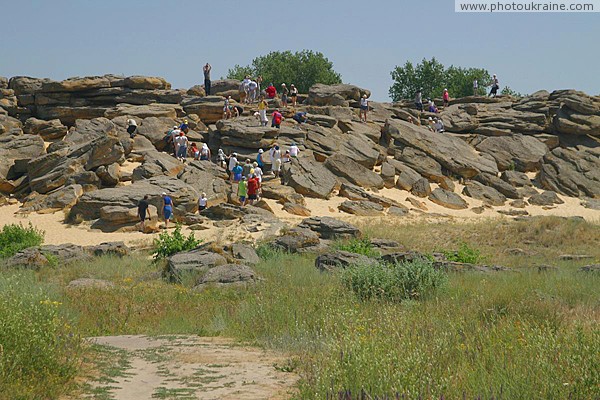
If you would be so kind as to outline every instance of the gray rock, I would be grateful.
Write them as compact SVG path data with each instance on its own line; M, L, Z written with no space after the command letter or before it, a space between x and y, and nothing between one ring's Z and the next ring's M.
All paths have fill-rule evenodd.
M399 216L405 216L409 214L409 211L407 207L403 206L399 207L395 206L391 206L388 210L388 215Z
M591 272L600 273L600 264L590 264L592 265L587 265L580 268L579 270L583 272Z
M548 151L548 147L543 143L537 139L531 136L517 135L494 137L487 138L477 145L476 149L481 152L486 153L493 157L496 161L500 170L515 169L522 172L535 171L540 169L543 157Z
M395 177L396 171L394 167L390 162L387 161L382 164L381 169L380 175L384 182L384 186L387 188L393 188L395 185Z
M462 193L467 196L476 199L480 200L487 204L495 206L499 206L503 205L506 201L506 197L499 192L493 188L484 185L478 182L474 181L465 182L465 186Z
M347 198L351 200L355 200L359 201L366 200L370 202L377 203L386 208L392 206L402 207L403 206L393 200L380 196L376 195L357 186L351 184L343 183L340 188L339 195Z
M492 188L499 192L508 198L519 199L523 197L517 189L497 176L490 174L483 173L478 175L473 179L484 185Z
M195 249L190 251L182 252L170 256L167 260L167 265L164 271L164 276L172 282L178 282L197 281L210 269L220 265L225 265L227 262L226 258L219 254L202 250Z
M406 147L400 152L396 150L395 158L403 163L406 166L402 167L396 164L396 169L399 174L398 181L396 185L398 187L408 187L422 176L434 182L440 182L444 177L441 165L435 160L422 151L410 147ZM407 190L411 189L403 189Z
M339 210L343 211L347 213L356 215L361 216L377 216L383 214L384 208L380 204L364 200L358 201L354 201L346 200L338 206Z
M348 238L360 236L360 231L356 226L330 217L312 217L303 220L298 226L302 228L306 228L311 230L317 232L322 239Z
M411 193L416 196L424 198L429 196L431 194L432 190L428 180L424 178L421 178L416 181L413 184L411 189Z
M287 252L294 253L301 252L315 248L320 245L320 240L318 234L309 229L303 228L292 228L283 235L275 239L273 246Z
M570 196L577 197L585 196L595 198L600 197L600 158L590 150L585 149L579 150L564 148L556 148L544 157L544 161L539 176L540 183L544 189L550 190Z
M285 183L294 188L296 192L305 196L325 199L329 198L331 194L337 185L337 181L335 175L321 164L314 160L306 157L285 164L282 170Z
M193 287L195 291L203 290L210 286L215 286L219 287L228 286L238 286L256 282L258 279L253 270L248 266L240 264L227 264L223 265L217 266L207 271L201 279L199 285Z
M83 196L83 187L77 184L73 184L58 189L45 195L41 195L36 193L31 194L24 203L22 207L23 211L38 211L36 212L55 210L61 210L69 208L75 205L82 194Z
M340 250L334 251L319 255L315 260L315 267L321 271L326 272L330 272L340 268L344 269L350 266L357 265L376 265L378 261L363 255Z
M130 254L130 248L121 241L116 242L105 242L98 244L100 245L86 246L84 249L91 254L95 256L108 256L121 257L126 256Z
M247 215L252 214L262 216L271 217L272 214L260 208L252 206L244 207L227 203L220 203L209 207L201 212L200 214L209 218L219 220L223 219L230 220L241 218Z
M528 202L533 205L544 206L551 206L557 204L562 204L565 202L559 198L555 192L549 191L545 191L541 193L534 195L529 198Z
M252 246L246 244L240 243L234 243L231 247L231 251L234 258L244 263L253 265L259 263L260 259L255 250Z
M357 163L348 157L341 154L337 154L328 158L325 165L333 174L346 180L353 184L366 188L374 188L381 189L385 186L381 176Z
M309 89L308 100L309 105L326 106L330 105L335 106L348 106L350 101L359 101L361 97L365 94L370 98L370 91L352 85L344 84L324 85L326 84L315 84Z
M72 244L63 244L59 245L46 245L24 249L5 261L5 265L9 267L23 267L31 269L39 269L46 266L61 266L71 264L77 262L85 262L90 260L91 256L80 246Z
M304 206L306 205L306 201L302 195L297 193L292 187L278 184L270 184L264 181L261 188L262 192L262 197L269 199L272 199L284 204L287 203L292 203Z
M65 126L57 119L46 121L35 118L28 118L25 123L23 127L23 131L28 134L37 135L41 136L45 140L51 140L58 139L64 137L67 133L67 127Z
M291 214L306 217L311 216L311 211L307 207L300 204L287 202L283 204L283 210Z
M429 196L429 199L433 202L444 207L452 209L464 209L468 208L468 203L457 194L453 192L440 188L435 188Z
M532 186L532 183L528 176L524 173L516 171L503 171L500 178L512 186L517 187Z

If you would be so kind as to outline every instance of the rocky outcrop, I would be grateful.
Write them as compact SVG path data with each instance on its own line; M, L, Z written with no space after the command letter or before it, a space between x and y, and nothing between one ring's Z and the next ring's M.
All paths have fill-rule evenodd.
M315 160L305 157L298 160L294 160L290 163L286 163L283 167L282 171L285 184L290 186L295 189L297 193L309 197L325 199L329 198L338 184L335 176L331 171Z
M363 255L340 250L335 250L335 251L326 253L318 256L315 260L315 267L323 272L330 272L338 269L342 269L356 265L365 265L369 266L377 264L377 261L373 259Z
M349 157L342 154L337 154L328 158L324 165L335 175L343 180L365 188L371 188L382 189L384 186L384 182L380 175L366 168L354 161Z
M435 188L429 196L429 200L437 204L450 209L464 209L468 208L467 202L457 194L451 191L440 188Z
M478 182L474 181L465 182L465 186L463 190L463 194L472 198L477 199L482 201L486 204L494 206L502 206L506 201L506 197L496 190L494 188L486 186Z
M544 161L539 176L540 182L543 188L567 195L576 197L585 196L595 198L600 197L600 159L597 152L590 149L575 150L575 149L556 148L545 156Z
M359 101L361 97L366 94L370 98L370 91L352 85L342 84L329 85L319 84L314 84L309 90L307 103L311 105L324 106L341 106L348 107L351 101Z
M347 238L356 237L360 235L360 231L356 226L330 217L312 217L304 220L298 225L301 228L306 228L318 233L320 237L324 239Z
M347 200L342 203L338 206L339 210L347 213L356 215L361 216L377 216L383 214L384 208L380 204L364 200L358 201L353 201Z
M198 291L203 290L211 286L219 287L228 286L238 286L253 283L259 279L251 268L242 264L225 264L209 269L201 278L198 285L193 288L193 290Z
M488 154L494 158L500 170L514 169L522 172L537 171L540 169L543 157L548 151L548 147L536 138L529 136L515 135L510 136L494 137L486 138L475 147L480 152Z
M178 253L169 257L167 261L167 266L164 271L164 276L172 282L180 282L188 280L197 281L210 269L218 266L227 264L226 258L219 254L199 249Z

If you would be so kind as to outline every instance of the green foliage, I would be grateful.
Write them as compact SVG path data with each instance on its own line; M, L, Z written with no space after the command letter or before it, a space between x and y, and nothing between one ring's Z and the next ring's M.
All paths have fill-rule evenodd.
M326 58L322 53L309 50L301 50L303 51L293 53L290 51L275 51L263 56L258 57L253 60L251 65L245 66L237 65L228 71L227 78L241 80L248 75L255 78L259 76L263 76L263 88L270 83L273 83L279 92L282 83L286 83L288 86L293 83L301 93L307 93L309 88L316 83L330 84L341 83L341 75L333 70L333 63Z
M30 247L42 245L44 238L44 231L39 230L29 223L28 227L25 227L21 224L12 224L4 225L0 234L0 258L4 258L11 257L19 251Z
M361 238L353 238L345 241L341 241L334 243L333 247L339 250L347 251L353 253L360 254L364 255L368 257L378 257L381 255L372 245L369 237L366 236Z
M467 243L463 242L460 245L458 250L454 251L442 251L447 260L455 262L467 263L476 264L482 259L481 252L477 249L470 247Z
M37 399L56 398L67 390L67 386L77 373L81 354L81 339L62 316L59 311L62 303L52 300L47 293L39 289L37 279L32 275L15 275L0 277L0 398L4 398L3 394L10 394L12 399Z
M524 95L512 89L508 86L505 86L501 91L500 93L503 95L508 95L513 97L520 98L524 97Z
M274 246L269 242L264 242L266 243L261 243L256 246L256 252L259 257L264 260L269 260L280 256L285 253L285 252L278 248Z
M191 250L198 246L203 241L195 238L193 232L186 238L181 231L181 225L177 224L172 234L166 230L158 235L160 236L155 239L153 245L154 249L152 253L154 256L155 261L168 257L179 252Z
M430 60L424 59L420 63L415 66L409 60L402 67L396 66L391 75L394 82L389 91L390 96L394 102L404 99L414 99L416 92L421 87L423 98L438 98L442 96L444 88L447 88L451 97L461 97L473 95L473 81L477 78L479 86L477 95L486 95L485 86L492 80L487 70L479 68L467 68L451 66L446 68L438 61L434 57Z
M374 265L356 265L345 269L342 274L342 280L345 286L350 289L362 300L379 299L399 302L403 300L416 300L426 298L433 294L446 283L447 277L445 273L435 269L429 260L419 259L411 262L391 264L381 263Z

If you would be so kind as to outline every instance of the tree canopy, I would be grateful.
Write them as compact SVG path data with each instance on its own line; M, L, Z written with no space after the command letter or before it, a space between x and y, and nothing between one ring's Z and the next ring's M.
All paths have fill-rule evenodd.
M228 71L227 78L241 80L248 75L255 78L259 76L263 76L263 86L272 83L279 88L283 82L288 85L293 84L298 88L299 92L306 93L311 86L316 83L330 84L341 83L341 75L333 70L333 63L326 58L322 53L309 50L301 50L303 51L293 53L289 51L280 52L276 51L263 56L258 57L253 60L251 65L245 66L236 65Z
M473 95L473 80L478 79L478 95L486 95L486 86L490 86L491 78L489 72L481 68L467 68L451 66L447 68L433 57L431 60L424 59L418 64L414 65L409 60L402 67L398 66L390 73L394 82L390 88L389 93L393 101L398 101L404 99L413 99L418 89L422 89L423 98L430 98L441 97L443 93L443 89L447 88L451 97L461 97Z

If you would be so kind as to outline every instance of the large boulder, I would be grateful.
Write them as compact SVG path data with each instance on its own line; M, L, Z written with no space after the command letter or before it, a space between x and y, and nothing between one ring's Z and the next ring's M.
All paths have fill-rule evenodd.
M360 216L378 216L383 214L384 209L382 205L369 201L364 200L356 201L346 200L338 206L338 209L347 213Z
M600 136L600 98L588 96L585 93L573 90L559 90L550 94L549 99L561 104L552 121L552 131L557 134L574 135L585 135Z
M585 196L593 198L600 198L600 157L592 151L587 149L578 150L565 148L556 148L544 157L544 161L539 176L540 182L543 188L570 196L578 197Z
M268 218L273 217L271 213L261 208L253 206L241 207L243 206L227 203L219 203L205 209L200 214L211 219L220 220L230 220L242 218L248 215L254 215L263 216Z
M297 159L291 161L293 162L284 164L282 171L283 177L285 184L294 188L296 192L305 196L324 199L328 199L337 185L337 180L334 174L320 163L309 157L304 157Z
M543 157L548 151L547 145L532 136L516 135L511 136L493 137L486 138L475 147L479 151L488 154L493 157L496 161L500 170L515 169L522 172L535 171L540 169Z
M38 119L33 117L27 119L23 127L23 131L28 134L39 135L45 140L51 140L58 139L64 137L67 133L67 127L62 124L60 120L56 119L48 121Z
M208 200L212 202L219 201L223 201L227 199L232 190L231 184L227 181L227 177L223 170L213 163L209 161L194 161L185 164L185 169L177 175L179 179L196 189L200 193L206 193Z
M324 165L337 176L344 180L361 187L381 189L384 187L384 182L380 175L364 167L343 154L336 154L333 156L328 158Z
M195 96L184 99L181 104L186 114L196 114L200 117L202 122L206 124L212 124L223 118L224 97L212 95L211 96L197 97Z
M503 205L506 201L506 197L499 192L493 188L484 185L478 182L474 181L465 182L465 186L463 190L463 194L472 198L480 200L487 204L495 206L499 206Z
M440 188L435 188L429 196L429 200L437 204L450 209L464 209L468 208L467 202L457 194L451 191Z
M301 228L306 228L318 233L322 239L348 238L360 236L361 232L357 227L349 223L344 222L334 218L328 217L312 217L303 220L298 226Z
M292 228L283 235L276 238L272 244L276 248L287 252L294 253L309 251L320 245L319 235L315 232L306 228Z
M460 138L449 135L432 132L426 129L401 120L387 119L384 129L385 133L401 146L406 146L418 149L437 161L445 168L452 172L465 178L471 178L482 172L497 174L498 168L494 159L488 155L481 155L472 147Z
M544 192L534 195L529 198L528 202L533 205L544 206L552 206L556 204L562 204L565 202L559 198L555 192L549 191L544 191Z
M302 195L297 193L292 187L278 184L270 184L264 181L261 187L261 191L262 197L269 199L275 200L283 204L288 203L292 203L304 206L306 205L305 199Z
M23 267L31 269L38 269L47 266L62 266L77 262L84 262L89 261L92 257L89 253L85 251L83 247L69 243L58 245L46 245L24 249L5 261L5 265L9 267Z
M43 195L33 192L26 200L22 207L23 211L51 212L63 210L74 206L83 193L83 186L76 184L65 186L45 195Z
M8 134L0 135L0 190L6 193L12 193L11 187L14 188L10 181L17 180L24 175L27 171L28 162L40 156L44 153L44 143L42 138L36 135L20 135L18 131L14 130L11 132L17 134Z
M211 286L222 287L246 285L246 284L253 283L259 279L251 268L242 264L225 264L209 269L200 280L199 284L193 288L194 290L199 291Z
M422 151L411 147L405 147L404 149L395 151L395 157L400 163L394 165L399 176L397 186L406 190L411 190L404 187L410 187L414 181L421 178L422 176L433 182L441 182L445 177L442 171L442 166L434 159Z
M384 207L388 207L392 206L403 207L399 203L393 200L380 196L374 194L354 185L343 183L340 188L339 195L347 198L351 200L361 201L365 200L371 202L379 204Z
M226 258L219 254L199 249L182 252L170 256L167 260L167 265L164 271L165 277L171 281L180 283L192 280L194 286L202 276L210 269L218 266L227 264Z
M348 106L350 101L359 101L361 97L366 94L370 98L370 91L358 87L353 85L343 84L326 85L324 84L315 84L309 89L308 100L308 104L320 106Z
M377 264L376 260L363 255L340 250L335 250L335 251L322 254L315 259L315 267L321 271L326 272L330 272L338 269L342 269L356 265L365 265L372 266Z

